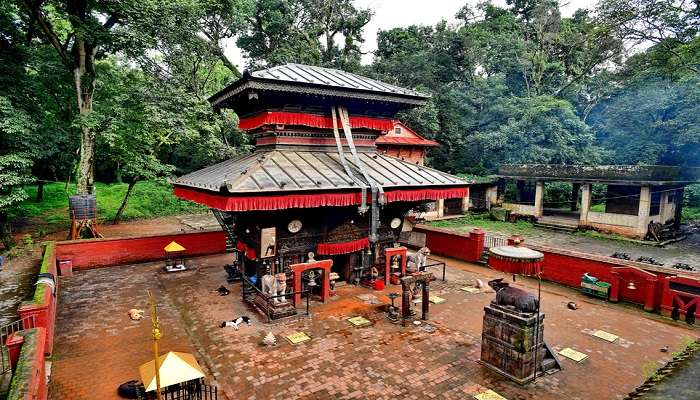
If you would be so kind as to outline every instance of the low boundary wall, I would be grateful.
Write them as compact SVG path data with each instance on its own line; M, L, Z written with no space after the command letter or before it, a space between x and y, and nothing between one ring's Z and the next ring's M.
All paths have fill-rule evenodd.
M665 315L670 315L674 307L678 308L679 315L684 316L691 310L696 317L700 316L700 273L683 273L648 264L632 261L533 244L527 246L544 254L542 279L578 289L584 273L588 273L600 280L611 284L609 301L624 301L642 305L646 311L661 311ZM479 262L484 249L484 232L477 228L469 234L421 225L416 225L413 230L425 234L425 245L435 254L470 262ZM630 289L630 282L634 283L635 289Z
M13 333L6 340L13 372L8 400L43 400L47 398L47 389L44 364L46 357L52 353L59 288L57 261L66 262L73 267L68 269L84 270L126 264L161 260L165 258L164 247L174 240L186 248L185 257L191 257L222 253L226 252L226 237L223 231L200 232L128 238L116 238L54 242L49 242L45 244L36 287L32 299L21 304L18 310L19 317L24 321L33 321L32 326L24 326L25 330Z
M58 242L56 246L56 257L62 260L71 260L73 270L81 270L160 260L164 259L164 247L174 240L186 248L185 255L190 257L221 253L226 252L226 239L224 231L206 231L202 232L125 238L116 238L81 240Z

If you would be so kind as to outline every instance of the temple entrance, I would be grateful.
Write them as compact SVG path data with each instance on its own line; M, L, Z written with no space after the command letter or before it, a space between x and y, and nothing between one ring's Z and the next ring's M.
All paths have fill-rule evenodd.
M344 254L334 255L327 257L333 261L332 272L338 273L339 277L339 281L352 282L352 276L354 268L360 267L360 252L356 252Z

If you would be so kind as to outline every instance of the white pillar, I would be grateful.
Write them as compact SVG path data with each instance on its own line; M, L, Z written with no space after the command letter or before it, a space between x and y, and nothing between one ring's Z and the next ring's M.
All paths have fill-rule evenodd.
M466 214L468 212L470 205L470 198L469 193L468 195L462 198L462 208L461 210L463 214Z
M489 210L491 206L492 205L498 205L498 187L499 186L495 185L488 189L487 194L488 201L487 203L488 205Z
M641 187L640 190L639 204L638 219L637 235L642 239L646 235L648 228L648 223L651 205L651 193L650 186L646 185Z
M437 218L440 218L444 216L444 199L439 199L436 204Z
M582 183L581 186L581 197L580 218L579 225L584 226L588 224L588 214L590 209L591 203L591 183Z
M539 180L536 184L534 211L534 217L538 218L542 217L543 213L543 206L544 186L544 182L539 182Z
M667 218L668 206L668 202L669 192L665 191L660 194L659 213L659 222L663 224L670 218Z

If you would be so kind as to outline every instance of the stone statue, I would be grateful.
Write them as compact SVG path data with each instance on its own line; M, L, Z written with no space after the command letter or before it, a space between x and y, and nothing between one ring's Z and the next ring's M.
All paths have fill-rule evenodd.
M407 263L406 270L408 273L412 273L420 271L427 263L427 259L430 254L430 250L426 247L421 247L418 251L414 253L412 252L407 254Z
M533 313L537 311L539 307L539 302L536 296L524 290L514 287L510 287L508 283L504 283L502 278L487 282L489 286L496 291L495 305L512 306L518 311L528 313Z
M261 278L261 284L263 293L269 297L271 297L286 294L286 274L280 273L273 276L269 274L265 275ZM275 297L272 301L276 304L286 304L287 302L286 297Z

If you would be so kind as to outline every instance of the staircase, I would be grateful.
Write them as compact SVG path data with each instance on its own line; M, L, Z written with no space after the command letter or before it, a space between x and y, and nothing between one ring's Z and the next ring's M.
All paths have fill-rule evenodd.
M234 221L232 216L223 212L220 210L211 208L211 210L216 219L226 234L226 251L231 252L235 251L236 247L236 237L233 228Z
M559 216L544 216L539 218L538 218L534 225L542 228L564 232L574 232L578 227L579 219L570 218Z

